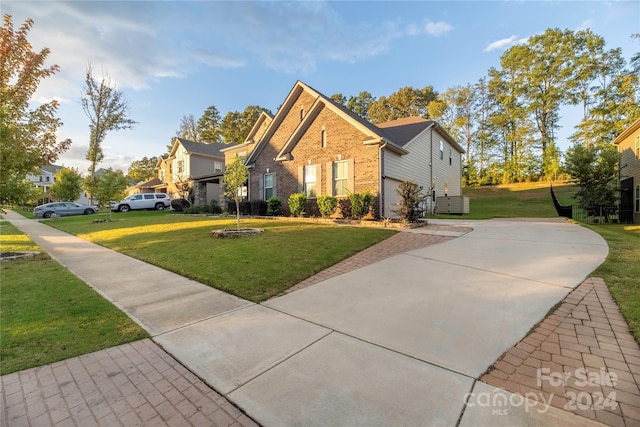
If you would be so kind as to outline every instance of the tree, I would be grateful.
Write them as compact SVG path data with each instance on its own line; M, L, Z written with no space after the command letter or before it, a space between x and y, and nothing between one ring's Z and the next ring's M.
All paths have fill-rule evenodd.
M53 100L30 109L30 102L42 79L53 76L60 69L56 64L45 68L44 64L50 52L49 48L44 48L37 52L33 51L27 36L34 23L30 18L15 32L10 14L6 14L4 18L4 24L0 31L0 135L2 139L0 146L0 193L9 194L3 187L21 181L26 174L41 166L54 163L71 145L70 138L58 142L56 134L63 124L56 116L58 105L57 101Z
M232 163L228 164L224 174L225 196L235 200L237 221L237 229L240 230L240 207L239 209L240 202L244 197L243 190L246 185L249 174L244 162L244 156L236 156Z
M342 93L337 93L332 95L331 94L330 99L331 99L337 103L344 106L346 105L347 99Z
M100 205L108 207L111 201L120 200L124 197L124 193L128 184L126 178L120 170L114 171L111 167L99 175L94 178L94 194L91 195L98 200ZM112 215L111 210L109 208L109 218L111 221Z
M366 91L362 91L356 96L351 96L346 104L347 108L364 119L369 121L369 109L372 103L375 102L375 98L370 93Z
M227 113L222 121L221 130L223 137L223 141L226 143L243 143L246 139L254 125L262 113L263 111L271 116L271 111L263 107L256 105L247 106L243 112L236 111Z
M191 114L182 117L180 124L175 136L179 138L188 140L196 142L200 142L200 136L196 122L194 116Z
M420 205L427 199L422 193L420 187L414 181L404 181L398 185L397 194L401 197L397 208L394 212L398 214L403 222L414 222L420 217Z
M50 190L52 195L57 199L63 201L72 201L77 200L82 192L83 179L79 172L72 168L61 168L56 174Z
M221 125L221 119L220 114L215 106L211 105L204 112L198 121L197 126L197 133L201 139L197 142L212 143L217 143L221 141L222 134Z
M156 176L156 166L158 161L158 157L143 157L142 159L133 161L130 166L128 170L127 176L134 182L138 182L150 180Z
M13 204L18 205L33 204L37 204L37 201L44 198L44 194L41 188L36 187L33 182L27 179L23 176L15 176L6 181L5 181L0 189L0 204Z
M431 86L427 86L422 89L416 89L412 87L405 87L400 89L388 97L383 96L374 101L370 104L368 112L369 118L373 123L380 123L406 117L414 116L428 118L428 104L436 99L438 94Z
M89 176L92 183L95 179L96 166L103 160L104 156L102 149L102 144L108 132L132 128L136 122L128 118L129 111L128 104L123 93L112 84L109 77L104 73L100 82L94 79L92 65L88 64L85 79L85 86L81 99L83 109L90 121L90 135L89 148L85 158L90 161Z
M579 200L580 205L590 215L599 215L600 207L612 207L616 201L616 190L618 177L617 166L619 157L616 146L609 144L592 144L588 147L581 144L576 144L567 150L565 157L565 168L568 174L572 177L579 187L576 196Z
M640 51L635 53L632 57L630 61L630 64L632 67L633 72L637 74L640 73ZM636 40L640 41L640 33L636 33L631 36L631 37Z

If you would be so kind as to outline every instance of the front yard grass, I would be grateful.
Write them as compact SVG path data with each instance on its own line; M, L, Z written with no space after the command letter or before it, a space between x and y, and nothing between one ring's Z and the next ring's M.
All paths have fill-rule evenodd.
M243 219L241 227L264 228L264 233L247 237L232 239L216 239L211 237L212 229L235 228L235 217L221 218L181 215L163 212L129 212L113 214L113 222L93 223L90 217L66 217L48 224L82 238L254 302L260 302L279 294L303 280L344 259L391 236L395 231L362 227L351 227L276 219Z
M0 299L0 375L46 364L144 338L149 335L119 310L65 268L44 254L32 258L0 262L1 284ZM0 244L2 252L38 251L39 247L7 221L1 223Z

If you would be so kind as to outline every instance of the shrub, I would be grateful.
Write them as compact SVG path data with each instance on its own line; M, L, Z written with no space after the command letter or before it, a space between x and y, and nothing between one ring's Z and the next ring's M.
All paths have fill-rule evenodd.
M335 211L338 205L338 198L328 195L322 195L317 197L317 203L319 211L322 217L326 218L332 215Z
M215 214L220 214L222 213L222 209L219 205L218 201L216 200L212 200L210 203L209 207L210 209L210 213Z
M420 204L425 200L425 196L421 192L420 187L415 182L409 181L403 181L398 187L397 192L401 199L396 210L393 211L400 216L401 221L406 222L414 222L420 217Z
M289 197L288 202L289 209L292 216L300 217L305 214L307 201L307 197L305 193L294 193Z
M190 207L192 205L185 199L175 199L171 201L171 205L172 209L177 210L175 211L183 212L185 209Z
M251 202L251 215L256 216L265 216L267 212L268 205L266 201L260 200L254 200L252 201Z
M281 200L277 197L273 197L269 198L267 202L267 215L273 216L277 216L282 215L282 204Z
M373 196L368 190L361 193L349 193L348 198L350 202L351 208L351 216L356 219L361 219L368 214L371 206L373 202Z
M239 204L240 214L243 215L250 215L251 213L251 202L249 201L241 201ZM236 215L236 206L235 201L231 200L227 202L227 212L230 214Z

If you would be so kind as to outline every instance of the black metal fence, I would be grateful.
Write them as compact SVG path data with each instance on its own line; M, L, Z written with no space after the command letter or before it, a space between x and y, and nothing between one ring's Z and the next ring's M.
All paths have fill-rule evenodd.
M605 206L592 206L588 210L576 205L570 205L566 206L560 204L551 186L551 195L557 212L559 216L568 218L586 224L602 224L625 223L633 223L633 213L632 209L623 209L619 203L615 205Z

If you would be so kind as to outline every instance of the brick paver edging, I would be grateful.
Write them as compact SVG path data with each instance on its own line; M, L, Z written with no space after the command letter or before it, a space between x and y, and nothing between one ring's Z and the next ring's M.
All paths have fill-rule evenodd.
M165 352L149 338L35 368L29 369L2 376L0 425L9 427L22 426L190 426L258 426L253 421Z
M602 279L590 277L569 294L555 311L538 324L530 334L502 356L480 379L488 384L525 396L532 393L554 406L612 426L640 426L640 349Z

